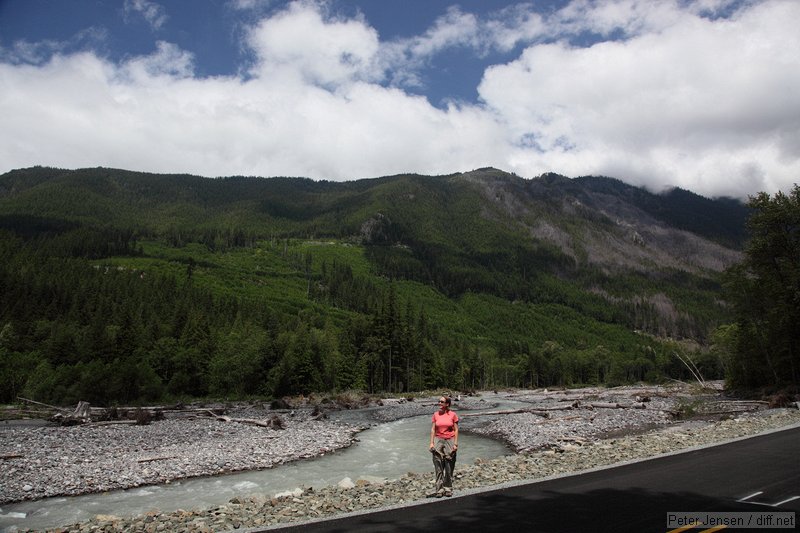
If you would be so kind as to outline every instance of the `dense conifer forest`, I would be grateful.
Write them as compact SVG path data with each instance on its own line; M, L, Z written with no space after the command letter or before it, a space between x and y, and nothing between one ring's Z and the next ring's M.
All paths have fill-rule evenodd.
M402 393L443 387L458 390L513 386L544 387L693 379L686 361L691 359L706 379L725 377L726 359L715 340L736 317L722 290L723 271L741 261L749 208L733 200L709 200L681 190L655 195L609 178L568 179L551 174L529 181L492 169L435 177L407 175L340 183L293 178L205 178L177 175L156 175L101 168L74 171L37 167L0 175L0 382L0 403L22 396L49 403L112 405L211 397L230 399L357 390L373 393Z

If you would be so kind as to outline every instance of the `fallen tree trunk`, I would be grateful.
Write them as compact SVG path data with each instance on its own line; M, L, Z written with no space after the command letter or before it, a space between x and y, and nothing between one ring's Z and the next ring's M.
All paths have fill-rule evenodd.
M529 409L525 408L521 409L479 412L465 412L459 413L459 418L481 416L499 415L525 413L530 413L546 417L549 417L549 411L566 410L561 408L545 409L546 410L538 409Z
M107 421L103 421L93 422L86 425L91 427L98 426L121 425L135 425L139 422L136 420L111 420Z
M175 459L178 457L172 456L166 456L162 457L159 457L145 458L137 460L137 463L145 463L166 460Z
M717 400L719 401L710 402L709 405L729 407L736 409L756 409L769 407L769 402L758 400Z
M18 396L18 399L28 403L41 406L46 407L50 409L62 412L68 412L70 410L59 407L47 404Z
M592 408L599 408L622 409L632 408L635 409L645 409L647 406L643 403L626 404L598 402L594 402L587 405Z
M502 415L524 413L530 413L546 417L552 412L557 411L564 411L576 409L583 407L590 409L597 408L625 409L629 408L634 409L645 409L646 405L642 403L626 404L612 403L596 402L588 404L581 404L577 401L568 405L547 408L543 409L539 408L524 408L509 410L504 410L480 412L471 412L459 413L460 417L482 416L495 415Z
M699 414L706 415L730 415L744 413L751 411L746 409L737 409L735 410L709 411L704 411Z
M8 460L18 458L23 458L24 456L20 454L2 454L4 455L0 455L0 459L4 460Z
M214 418L219 421L228 422L235 422L253 425L261 427L271 428L272 426L269 421L266 421L254 419L241 419L233 418L226 416L215 416Z
M206 410L206 413L212 416L216 420L226 422L234 422L258 426L259 427L263 427L271 429L284 429L284 425L283 421L280 417L274 416L270 420L248 419L234 418L227 416L215 414L209 410Z
M13 416L32 415L38 415L40 416L44 414L42 410L18 409L7 409L2 412L5 414Z

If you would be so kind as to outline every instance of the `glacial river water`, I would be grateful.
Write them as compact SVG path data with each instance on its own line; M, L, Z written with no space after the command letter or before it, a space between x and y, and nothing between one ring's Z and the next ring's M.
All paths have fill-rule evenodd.
M347 476L354 482L361 477L396 479L410 471L425 473L433 470L430 454L427 449L431 418L427 415L409 418L383 424L359 433L359 442L350 447L319 458L294 462L265 470L186 480L169 484L74 497L56 498L0 506L0 531L5 533L27 528L39 529L66 525L87 520L95 515L133 516L156 510L167 512L176 510L217 506L226 503L235 496L258 494L272 495L302 487L319 487L336 484ZM488 459L511 453L504 444L491 439L463 433L459 439L459 464L472 463L478 457Z

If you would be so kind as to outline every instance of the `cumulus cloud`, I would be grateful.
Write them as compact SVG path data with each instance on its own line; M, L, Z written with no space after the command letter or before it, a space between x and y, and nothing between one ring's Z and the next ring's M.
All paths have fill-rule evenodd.
M288 9L262 21L248 32L248 44L258 57L254 70L251 74L256 77L268 79L291 79L295 76L300 76L302 81L314 85L334 85L361 80L372 81L378 80L382 75L374 69L374 59L379 48L378 33L360 20L340 20L333 18L324 18L324 13L312 4L296 3L290 5Z
M760 4L740 11L726 19L706 19L691 12L658 8L663 16L650 23L640 22L652 16L624 17L614 9L605 17L583 17L588 27L595 27L600 19L603 29L616 24L634 36L624 40L600 42L582 49L562 42L528 47L517 60L488 69L479 88L482 99L504 119L517 142L533 138L538 149L527 157L529 161L558 162L558 169L569 174L598 173L617 176L643 185L672 184L709 194L743 195L753 191L785 188L800 172L800 153L793 148L800 116L800 104L789 89L800 87L800 60L797 55L800 39L790 20L800 15L800 4L780 1Z
M442 174L492 165L530 178L549 170L567 175L604 174L655 189L676 185L709 195L745 196L761 190L787 190L800 176L800 71L800 42L792 23L800 18L800 3L786 0L741 3L731 0L666 1L622 0L574 0L561 10L543 14L522 3L482 18L453 7L420 36L386 43L362 16L341 18L324 3L299 1L271 11L248 25L243 43L252 58L241 75L197 77L193 53L161 40L150 54L113 62L90 50L56 53L45 60L26 60L6 49L0 59L0 114L5 118L0 140L1 171L38 164L73 168L102 165L157 172L188 172L204 175L286 175L339 180L412 172ZM509 62L488 67L478 88L480 101L437 106L405 90L420 80L429 59L456 46L484 57L492 50L519 53ZM239 10L263 8L264 1L239 0ZM155 3L130 1L126 4L141 11Z

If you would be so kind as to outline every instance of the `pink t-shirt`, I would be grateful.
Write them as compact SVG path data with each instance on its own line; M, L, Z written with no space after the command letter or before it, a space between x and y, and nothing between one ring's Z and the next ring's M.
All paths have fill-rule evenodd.
M435 437L446 439L452 439L455 435L455 424L457 424L459 420L457 414L452 411L448 411L441 415L437 410L432 417L432 421L435 426Z

